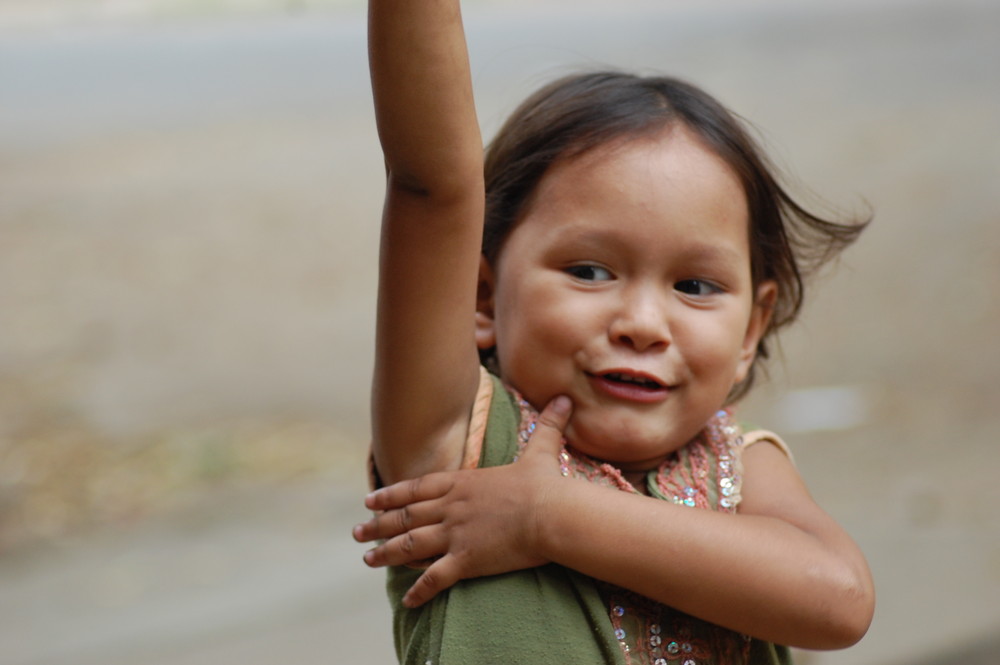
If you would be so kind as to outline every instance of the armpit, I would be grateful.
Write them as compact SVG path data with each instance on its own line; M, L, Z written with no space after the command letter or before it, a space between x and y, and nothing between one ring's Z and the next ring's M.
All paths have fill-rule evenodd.
M489 373L484 367L480 367L479 383L470 418L469 429L463 453L461 468L466 469L478 468L479 464L493 392L493 383ZM368 464L368 473L369 487L372 491L383 486L374 462L373 455L369 451Z

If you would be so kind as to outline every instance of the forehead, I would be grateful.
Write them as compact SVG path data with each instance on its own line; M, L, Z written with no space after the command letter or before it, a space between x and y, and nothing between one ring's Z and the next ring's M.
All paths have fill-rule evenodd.
M535 233L591 238L596 242L608 242L625 232L655 243L666 240L673 244L691 242L736 250L742 255L748 250L748 207L742 183L732 168L687 128L673 127L653 135L610 143L555 163L540 181L522 216L522 225L535 226Z

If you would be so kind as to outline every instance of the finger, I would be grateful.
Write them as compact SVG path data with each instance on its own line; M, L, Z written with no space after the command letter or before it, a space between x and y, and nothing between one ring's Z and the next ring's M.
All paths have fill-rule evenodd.
M443 518L439 501L425 501L416 503L397 509L389 510L376 515L366 522L356 525L352 532L355 539L359 542L367 542L395 537L412 529L440 522Z
M460 567L456 558L450 555L446 555L429 566L402 598L403 605L409 608L415 608L429 601L440 592L449 588L462 579Z
M539 423L549 428L556 430L561 435L567 424L572 412L572 403L570 397L563 395L559 395L552 399L543 410L540 414L538 419Z
M366 552L363 557L366 564L372 567L394 566L411 564L435 557L445 553L448 545L446 530L440 524L412 530L388 540L376 547Z
M433 499L444 495L453 485L451 478L452 472L434 473L403 481L374 491L365 497L365 504L368 509L378 511L396 509L415 502Z
M572 412L572 403L569 397L561 395L552 399L536 419L536 427L530 438L528 449L534 453L549 454L554 456L559 454L562 444L564 431Z

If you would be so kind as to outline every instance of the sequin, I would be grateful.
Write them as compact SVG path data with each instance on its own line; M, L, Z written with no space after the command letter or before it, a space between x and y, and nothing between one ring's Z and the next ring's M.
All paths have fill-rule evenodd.
M741 489L739 431L726 411L721 411L690 446L678 451L676 457L664 463L654 476L647 476L647 481L660 498L689 507L732 512L740 500ZM705 665L701 658L710 658L712 648L694 635L687 621L672 621L668 626L652 622L666 616L637 603L613 597L606 607L610 611L613 633L627 661L638 658L651 665ZM568 450L564 443L559 455L560 471L564 474L622 490L635 491L616 469ZM534 424L535 413L523 400L519 447L523 452L526 441L537 428ZM621 625L631 620L627 628Z
M531 421L528 426L521 431L520 436L521 441L525 443L530 439L530 437L536 428L536 423Z
M571 457L564 447L559 454L560 468L561 475L568 478L572 473L570 465L571 463Z

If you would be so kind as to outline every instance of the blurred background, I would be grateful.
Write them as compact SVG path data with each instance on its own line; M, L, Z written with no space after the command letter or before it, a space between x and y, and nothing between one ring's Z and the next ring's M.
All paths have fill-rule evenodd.
M155 665L394 662L381 574L365 568L349 527L362 519L375 271L382 174L366 75L363 2L355 0L0 0L0 663L7 665ZM604 66L673 73L698 82L759 127L763 140L806 200L850 216L875 211L875 224L835 268L821 275L801 323L783 338L782 351L742 415L786 435L815 497L861 542L875 573L880 603L869 637L848 652L799 655L803 664L1000 663L1000 446L1000 356L994 343L1000 328L1000 5L989 0L733 0L698 3L676 1L472 0L465 7L481 119L488 137L519 100L545 80L578 68Z

